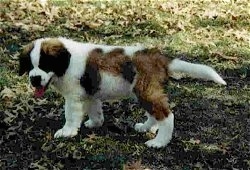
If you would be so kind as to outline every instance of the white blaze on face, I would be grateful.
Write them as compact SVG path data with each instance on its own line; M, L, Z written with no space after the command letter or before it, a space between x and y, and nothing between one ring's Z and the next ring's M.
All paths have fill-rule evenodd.
M34 42L34 47L30 53L32 65L34 66L34 68L39 66L40 54L41 48L41 44L43 40L44 42L44 39L39 39Z
M40 76L41 76L41 87L35 87L35 92L34 92L36 97L42 97L46 89L46 87L50 80L54 74L53 72L48 72L48 73L39 68L40 55L41 47L41 43L46 39L39 39L34 42L34 47L30 54L31 58L31 63L32 61L33 68L29 73L29 80L31 77Z

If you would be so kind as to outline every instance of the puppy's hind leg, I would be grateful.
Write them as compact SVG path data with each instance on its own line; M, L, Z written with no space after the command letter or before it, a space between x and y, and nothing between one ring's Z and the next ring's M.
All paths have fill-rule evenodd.
M170 141L172 139L172 135L174 126L174 117L173 113L170 113L167 117L160 121L156 121L158 122L159 129L156 137L155 138L148 141L145 144L150 147L154 147L158 148L166 146Z
M104 119L102 107L102 103L101 101L97 99L92 99L89 108L87 112L88 112L89 120L88 120L84 123L86 127L91 128L98 127L102 126L102 125L104 121Z
M151 128L152 127L156 125L157 123L156 119L151 115L150 114L146 112L147 120L143 123L136 123L135 126L135 130L139 132L146 132L150 130Z
M158 148L166 146L170 141L171 140L174 126L174 116L171 112L169 108L167 98L165 94L164 94L162 90L156 90L158 89L154 90L153 90L148 93L145 91L141 93L140 92L139 101L141 106L148 111L151 115L147 116L150 118L143 124L136 124L135 129L139 131L145 130L149 130L153 125L158 125L158 132L155 138L150 140L145 143L148 147L153 147Z

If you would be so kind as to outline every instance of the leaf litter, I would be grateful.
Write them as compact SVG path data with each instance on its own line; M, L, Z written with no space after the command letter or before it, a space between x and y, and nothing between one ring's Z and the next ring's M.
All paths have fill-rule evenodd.
M34 1L6 0L1 2L0 19L0 44L0 100L0 166L7 169L21 168L60 169L175 169L249 169L249 133L250 129L249 116L250 105L249 74L250 54L249 47L250 15L249 11L250 5L247 0L235 1L216 1L187 1L91 1L87 0L61 1L50 0L45 3ZM81 41L91 41L97 43L126 44L133 44L140 43L148 47L157 46L170 55L186 54L187 60L203 62L211 65L220 71L228 83L227 87L220 87L208 82L203 82L185 78L178 81L172 81L167 87L172 106L176 119L173 140L166 148L156 150L146 148L143 142L153 137L153 133L139 134L133 130L134 123L146 120L138 116L144 113L134 101L128 100L104 104L105 120L103 128L90 130L82 127L78 136L72 139L53 139L53 135L63 124L63 99L53 88L49 89L44 100L33 99L26 76L17 77L18 61L17 55L22 46L35 39L45 36L65 36Z

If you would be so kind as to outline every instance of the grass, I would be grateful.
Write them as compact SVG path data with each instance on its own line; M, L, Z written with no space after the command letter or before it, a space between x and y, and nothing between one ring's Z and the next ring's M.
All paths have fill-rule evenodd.
M0 88L1 94L0 113L0 123L4 128L0 130L6 147L1 150L0 163L11 153L17 153L13 149L9 138L14 139L20 138L23 142L20 157L25 157L24 151L31 148L29 154L34 157L27 162L26 167L43 168L56 168L61 169L67 167L67 161L71 159L72 166L86 167L90 169L102 165L111 168L117 167L122 168L124 164L142 159L142 167L161 168L167 166L174 169L197 168L229 168L236 167L240 169L249 166L247 140L250 98L249 79L250 51L250 15L249 11L250 5L247 0L235 1L220 1L214 0L208 1L190 0L154 1L94 1L84 0L64 1L51 0L48 5L44 7L38 3L30 0L20 1L16 0L12 1L4 0L1 4L0 35ZM186 79L170 82L166 89L170 97L170 105L176 116L176 128L173 140L166 148L158 150L145 148L144 142L152 137L152 133L139 134L131 130L134 122L142 121L141 115L143 111L131 101L123 100L122 102L106 103L104 110L107 122L102 129L88 130L83 127L79 136L73 139L54 140L52 136L58 128L62 126L63 118L63 98L51 87L46 93L46 99L40 100L33 99L32 93L27 84L27 76L18 77L18 55L22 46L37 38L49 36L63 36L77 40L105 44L124 45L140 43L147 47L157 47L161 49L172 58L180 55L189 61L208 64L215 68L223 75L228 83L227 87L218 86L208 82ZM25 162L20 161L18 155L12 163L8 162L9 167L22 166ZM222 157L220 160L216 160L217 156ZM213 161L209 161L210 157Z

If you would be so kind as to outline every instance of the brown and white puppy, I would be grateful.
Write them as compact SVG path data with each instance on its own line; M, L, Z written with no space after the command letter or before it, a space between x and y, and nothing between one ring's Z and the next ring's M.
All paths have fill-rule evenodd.
M35 95L38 97L42 96L50 83L54 85L65 98L65 114L66 122L62 129L58 130L54 136L55 138L64 137L73 137L77 134L82 122L84 115L88 114L89 120L85 122L85 126L89 128L98 127L102 125L104 120L102 109L102 100L114 99L126 96L133 96L137 98L139 103L146 111L147 121L143 123L137 123L134 129L140 132L146 132L153 126L158 125L158 132L155 138L146 142L146 145L150 147L164 147L171 141L174 124L174 114L169 110L167 94L165 94L163 86L165 81L171 76L176 73L183 72L188 74L193 77L211 80L217 83L225 85L226 83L211 67L199 64L194 64L176 59L171 61L163 54L159 50L153 49L148 49L138 46L111 46L86 43L81 43L64 38L46 38L38 39L25 47L20 57L20 67L19 74L21 75L28 71L31 85L35 88Z

